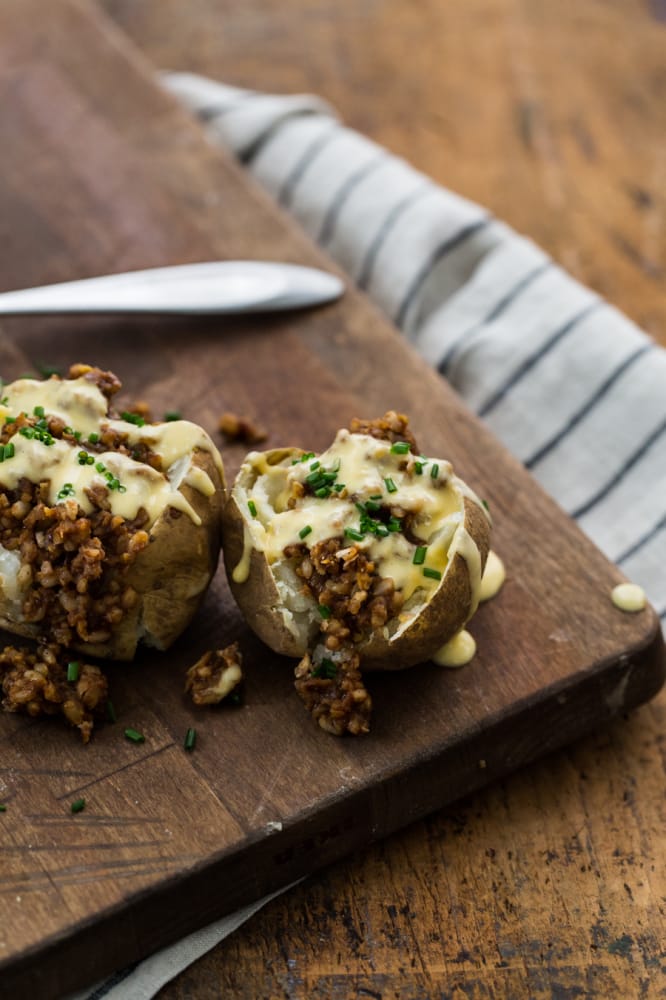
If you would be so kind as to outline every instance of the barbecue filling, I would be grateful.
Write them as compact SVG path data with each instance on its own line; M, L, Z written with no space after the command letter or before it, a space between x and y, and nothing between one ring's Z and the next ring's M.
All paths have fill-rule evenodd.
M23 713L34 717L42 715L62 715L68 723L78 729L84 743L88 742L93 728L95 716L103 712L107 704L108 687L106 678L99 667L78 661L64 662L62 649L55 644L39 645L34 653L26 648L9 646L0 651L0 681L3 694L2 706L6 711Z
M206 651L198 661L189 668L186 675L185 692L189 694L193 703L197 706L218 704L229 696L235 693L243 678L242 669L242 655L237 641L224 648Z
M309 453L294 461L291 472L279 471L271 485L271 468L262 466L262 455L250 456L260 475L256 488L248 488L248 505L253 516L251 539L265 554L286 607L285 626L299 630L308 619L309 649L296 668L295 688L320 727L337 735L367 733L373 704L362 677L362 646L374 633L392 634L411 623L440 580L453 533L459 521L459 500L450 501L447 484L452 472L450 464L421 457L406 417L389 410L381 419L352 421L349 430L340 432L329 452L317 457ZM428 544L418 532L433 512L437 518L452 516L446 531ZM235 582L242 582L247 565L247 550L235 571ZM476 560L480 581L480 556L472 544L469 555L472 569ZM368 436L379 443L376 447L368 443ZM288 483L281 493L277 483Z

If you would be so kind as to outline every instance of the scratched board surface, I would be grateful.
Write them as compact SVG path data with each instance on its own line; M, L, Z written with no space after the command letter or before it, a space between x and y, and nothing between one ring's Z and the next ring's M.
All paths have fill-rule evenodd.
M167 654L142 654L133 665L108 668L118 723L100 725L86 747L62 724L0 714L0 799L8 808L0 817L0 968L4 990L13 997L60 996L415 819L652 696L663 680L663 643L653 611L627 617L612 607L608 593L620 576L362 297L350 288L341 302L306 314L249 319L43 319L5 320L0 328L0 371L7 380L47 364L63 369L78 359L113 369L122 379L128 399L147 399L156 414L176 409L213 432L224 409L248 414L270 429L269 445L296 444L317 451L354 415L375 416L390 407L409 413L422 448L451 458L457 471L491 504L495 523L493 544L508 566L507 584L473 621L479 653L466 669L453 673L427 663L408 672L370 678L374 706L373 731L362 739L338 740L317 731L293 690L291 664L275 656L250 634L231 600L222 568L192 626ZM265 258L331 266L232 164L211 149L197 128L152 81L149 69L99 13L75 1L46 6L36 0L4 0L0 13L0 289L134 268L218 258ZM183 672L205 650L239 639L247 666L243 705L196 710L183 695ZM244 457L240 445L222 447L229 479ZM182 737L191 725L198 731L196 752L185 753ZM122 738L126 725L146 734L142 745ZM83 795L87 808L74 816L69 805Z

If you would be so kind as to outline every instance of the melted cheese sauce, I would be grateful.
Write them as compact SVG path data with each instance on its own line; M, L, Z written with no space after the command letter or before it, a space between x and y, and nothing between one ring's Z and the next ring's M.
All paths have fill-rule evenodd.
M611 592L611 599L614 605L623 611L630 613L638 612L644 609L647 605L647 598L644 590L638 585L630 583L622 583L613 588Z
M489 550L488 556L481 581L480 593L479 597L481 603L493 598L498 593L505 581L506 575L504 564L498 555L493 550Z
M476 653L476 643L472 635L467 630L461 630L432 657L432 661L441 666L456 668L463 666L470 662Z
M135 518L140 508L146 509L151 527L168 506L184 512L198 525L202 520L178 488L184 482L205 496L211 496L215 490L213 482L203 470L189 465L192 452L198 448L211 453L221 473L221 458L209 436L198 425L185 421L175 421L162 424L138 426L122 420L112 420L107 417L107 400L95 384L82 377L74 380L51 379L44 381L21 379L3 388L3 402L0 406L0 422L24 412L32 416L35 407L41 407L46 415L55 415L81 434L81 444L55 439L49 446L34 438L27 438L18 433L13 435L14 455L0 464L0 484L8 489L16 488L20 479L25 478L34 483L49 481L48 500L53 505L75 498L86 514L93 509L85 491L90 486L107 486L106 471L117 477L123 489L109 489L108 496L112 512L128 519ZM86 450L85 443L91 434L99 434L108 427L127 435L130 445L144 442L162 458L165 473L117 452L90 453L95 461L91 464L80 465L79 453Z
M419 590L426 598L441 582L424 575L424 567L444 575L453 553L457 552L466 560L477 604L481 581L480 556L476 545L463 526L463 497L469 497L484 511L480 501L464 483L453 475L450 462L392 452L390 443L342 429L329 449L316 458L293 464L271 464L266 453L251 453L245 463L246 478L251 484L246 490L235 488L236 499L247 523L244 551L232 577L239 583L246 579L252 546L264 553L270 565L282 559L285 547L303 542L309 548L331 537L344 536L346 530L359 531L361 513L356 505L371 501L409 516L410 535L427 548L424 564L413 564L417 545L398 531L381 538L369 532L361 539L349 538L349 545L356 545L375 563L379 576L391 578L407 600ZM315 469L337 470L336 484L345 484L342 491L321 499L309 493L297 499L292 509L288 505L295 483L302 484ZM255 506L256 517L247 514L249 503Z

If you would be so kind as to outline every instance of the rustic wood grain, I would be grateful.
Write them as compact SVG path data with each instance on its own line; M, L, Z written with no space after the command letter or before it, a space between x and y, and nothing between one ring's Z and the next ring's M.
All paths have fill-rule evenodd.
M142 389L157 411L175 407L211 428L223 398L247 403L274 434L318 448L362 405L365 412L384 409L387 389L374 375L378 357L391 358L400 376L390 390L392 403L411 412L433 451L447 451L475 486L491 482L499 548L510 564L510 579L501 597L481 613L476 631L481 652L470 669L452 675L427 667L410 677L409 699L403 694L404 679L391 677L376 686L376 728L367 742L322 741L292 696L290 677L243 629L220 575L192 632L165 658L144 656L139 670L113 670L114 697L126 718L150 736L141 748L123 743L114 727L102 728L85 752L64 729L5 716L0 721L4 789L9 808L3 816L3 987L13 996L56 995L172 939L226 908L333 860L550 749L648 696L660 680L660 645L653 616L623 617L611 609L607 590L618 577L436 378L419 363L371 307L351 291L342 303L305 317L223 322L15 321L3 324L0 359L7 378L42 362L62 366L82 356L116 367L133 395ZM204 142L198 130L150 81L150 68L80 2L45 8L35 0L6 0L0 7L0 111L2 131L0 206L3 287L208 256L272 256L306 261L319 259L306 240ZM182 734L197 718L181 697L182 668L205 647L240 635L250 667L245 707L210 715L196 756L182 753ZM353 990L354 922L364 907L334 901L327 913L348 935L340 959L314 968L306 988ZM411 965L412 954L388 978L426 993L435 981L438 949L433 938L432 971ZM513 896L509 890L483 917L470 909L473 927L494 929ZM385 912L390 920L409 917L410 893L397 885ZM469 860L464 854L444 868L454 893L464 884ZM248 972L237 988L271 996L274 984ZM84 791L89 803L84 813L72 817L67 804ZM506 955L522 943L523 922L507 936ZM631 943L609 938L608 954L622 956ZM240 460L238 448L225 451L231 474ZM504 842L512 843L513 814L508 811ZM553 573L561 584L555 601L549 592ZM432 893L432 912L441 918L439 895ZM220 991L215 971L206 988Z
M235 84L268 91L313 91L330 99L346 122L386 145L437 180L479 202L537 242L587 285L597 289L666 346L666 296L664 292L666 170L664 76L665 5L654 0L585 5L573 0L544 5L517 0L338 3L333 0L189 0L104 0L104 6L159 67L203 72ZM160 994L166 1000L267 997L454 997L659 996L666 972L664 750L666 700L665 695L616 725L425 821L317 877L274 903Z

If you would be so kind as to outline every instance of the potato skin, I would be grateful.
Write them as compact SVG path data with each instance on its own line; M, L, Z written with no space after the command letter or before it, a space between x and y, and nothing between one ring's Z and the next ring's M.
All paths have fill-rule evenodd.
M460 553L456 553L432 598L410 626L388 643L382 636L375 636L367 643L359 647L364 671L404 669L429 659L465 625L474 610L472 588L467 563ZM488 520L476 504L464 497L464 526L476 544L480 555L482 572L485 565L489 549L490 531Z
M139 641L162 650L167 649L186 628L199 606L217 568L221 543L221 514L226 495L226 482L211 453L197 448L191 456L190 464L203 470L210 478L216 490L209 498L185 482L178 488L202 520L199 526L185 512L168 507L153 525L148 546L138 554L127 575L125 582L136 590L138 597L137 603L115 628L109 641L103 644L81 643L76 649L94 656L128 661L134 657Z
M473 591L467 563L460 553L456 553L431 599L409 626L392 639L379 632L357 647L361 657L361 670L366 671L403 669L429 659L464 626L475 609ZM234 571L243 558L250 516L246 510L240 508L232 488L223 512L223 554L231 591L249 626L271 649L280 654L297 658L303 657L310 647L312 638L304 627L298 636L285 626L280 609L282 602L272 571L263 553L252 547L247 578L242 582L233 579ZM490 526L488 518L480 506L467 496L463 496L464 517L462 525L478 548L482 572L485 566L490 544ZM270 464L289 463L304 453L297 449L281 449L266 454ZM243 465L235 483L249 489L254 481L249 467Z

